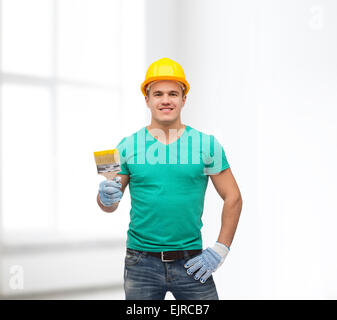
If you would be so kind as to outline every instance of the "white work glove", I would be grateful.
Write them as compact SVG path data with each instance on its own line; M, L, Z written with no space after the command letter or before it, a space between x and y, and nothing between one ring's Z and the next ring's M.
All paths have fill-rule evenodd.
M190 268L186 271L188 275L192 275L195 271L199 270L194 277L195 280L200 280L201 283L205 283L206 281L211 275L214 272L222 265L230 249L222 243L216 242L212 248L209 247L205 250L199 255L187 261L184 268Z

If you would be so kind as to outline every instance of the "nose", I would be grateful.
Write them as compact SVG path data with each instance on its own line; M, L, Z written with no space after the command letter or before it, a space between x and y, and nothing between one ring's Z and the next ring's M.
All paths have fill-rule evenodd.
M164 94L162 98L161 104L164 105L170 105L169 95L168 94Z

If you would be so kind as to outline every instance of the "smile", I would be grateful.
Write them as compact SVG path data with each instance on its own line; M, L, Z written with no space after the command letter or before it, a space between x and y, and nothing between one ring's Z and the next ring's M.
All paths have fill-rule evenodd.
M161 111L165 113L169 113L174 109L172 108L160 108L160 112Z

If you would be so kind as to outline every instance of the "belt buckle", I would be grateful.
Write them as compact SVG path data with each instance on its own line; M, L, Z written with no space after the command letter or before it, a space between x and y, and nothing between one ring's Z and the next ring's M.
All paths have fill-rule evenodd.
M176 260L165 260L164 257L164 252L161 252L161 261L164 262L172 262Z

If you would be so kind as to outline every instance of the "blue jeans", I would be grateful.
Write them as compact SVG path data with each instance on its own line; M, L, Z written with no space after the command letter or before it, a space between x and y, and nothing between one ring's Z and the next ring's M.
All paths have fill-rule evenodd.
M185 253L185 258L169 262L162 262L160 258L149 255L145 252L141 252L129 249L127 249L125 260L124 277L125 300L164 300L167 291L170 291L177 300L219 300L218 296L212 275L210 276L204 284L194 279L193 275L189 276L184 265L187 261L193 257Z

